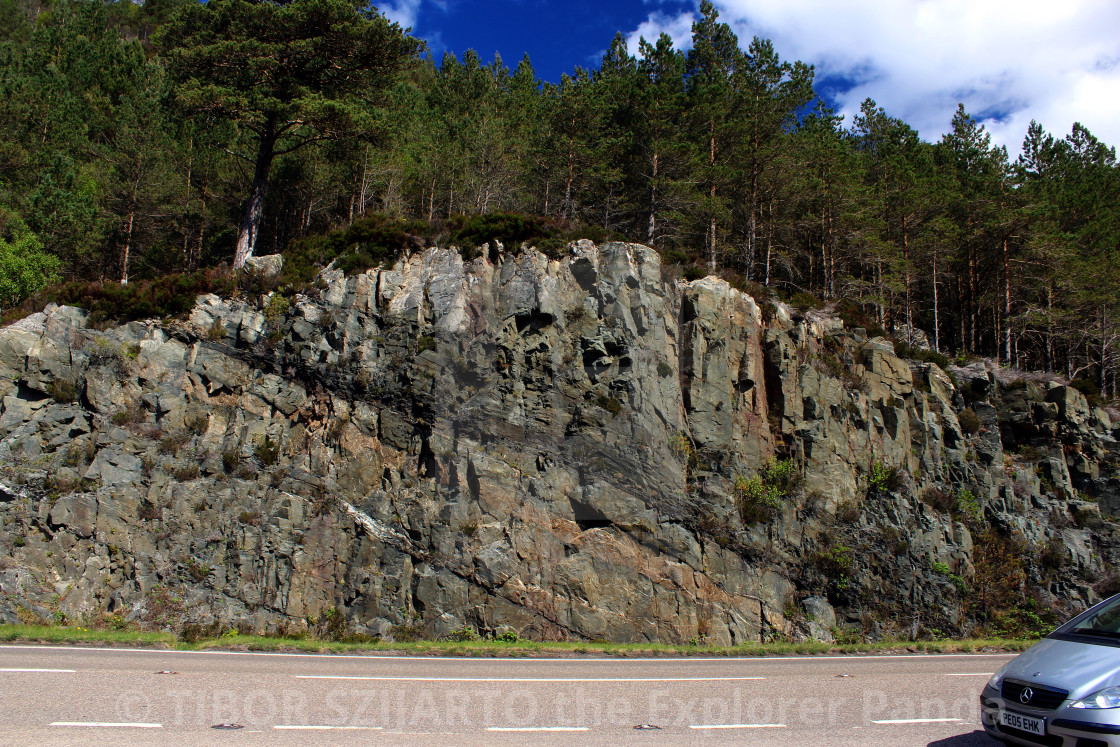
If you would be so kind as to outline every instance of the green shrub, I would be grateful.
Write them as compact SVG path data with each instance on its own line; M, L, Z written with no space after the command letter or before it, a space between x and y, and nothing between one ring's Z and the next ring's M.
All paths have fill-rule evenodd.
M742 521L747 524L759 523L769 521L777 516L786 501L800 485L801 477L793 460L781 460L771 459L759 473L750 477L739 477L734 486L734 496Z
M432 336L423 336L418 339L417 348L417 352L420 353L430 350L435 349L436 345L436 339Z
M860 504L855 500L847 500L838 504L836 511L836 516L838 520L847 523L852 523L858 520L862 512Z
M658 375L662 378L665 378L673 374L674 370L671 365L664 361L659 361L657 368Z
M807 292L798 292L789 299L789 304L802 311L821 307L821 300L811 293Z
M209 416L205 413L194 413L184 418L184 428L189 432L198 435L204 434L209 429Z
M930 350L911 348L902 343L896 343L896 352L899 357L930 363L936 365L943 370L948 367L951 361L946 355Z
M178 433L180 434L169 435L160 439L159 446L159 452L162 454L177 454L179 450L183 447L188 439L186 434Z
M422 626L415 622L409 622L398 625L392 626L390 633L394 642L414 642L423 640L424 636L424 630Z
M309 618L308 622L314 627L316 635L323 640L334 641L340 641L347 637L348 627L344 613L336 607L330 607L322 612L315 620Z
M138 515L141 520L148 521L157 520L162 518L162 512L159 507L149 502L146 501L141 503L138 511Z
M92 282L74 281L47 289L37 296L43 303L52 302L80 307L90 312L89 325L97 326L111 322L124 322L152 318L184 315L192 309L199 294L210 293L229 295L237 287L234 278L217 270L207 270L193 273L175 273L148 280L137 280L125 285L108 282Z
M925 503L941 513L951 513L956 509L957 503L957 498L950 493L937 487L930 487L921 493L921 500Z
M227 450L222 453L222 460L223 470L227 473L231 473L235 471L240 462L240 453L236 450Z
M981 422L978 416L972 408L967 408L959 413L958 418L962 431L966 435L973 435L979 432L981 428Z
M243 510L238 517L238 521L243 524L250 526L259 526L261 516L259 511L253 510Z
M969 489L961 489L958 493L956 504L952 512L954 517L967 523L978 524L982 521L983 517L982 509L978 499Z
M1070 386L1084 395L1090 407L1099 407L1106 403L1096 382L1082 378L1075 378L1070 382Z
M428 226L422 223L401 221L378 214L370 214L353 222L350 226L292 242L284 252L284 266L279 279L281 284L296 289L304 288L314 281L320 270L332 262L347 275L357 274L395 260L412 245L414 236L428 232Z
M886 336L886 332L880 327L873 313L856 300L847 299L840 302L836 308L836 312L847 328L863 328L867 333L869 337Z
M280 445L278 441L274 441L270 435L266 434L263 439L257 442L254 452L255 457L265 466L273 466L278 462L280 454Z
M545 223L545 219L514 213L489 213L475 216L455 216L450 222L452 230L450 241L459 247L465 258L473 258L477 248L493 241L499 241L512 252L518 244L534 238L551 236L556 231Z
M605 395L600 395L596 400L596 405L601 408L616 416L622 411L623 405L621 401L614 397L609 397Z
M830 548L816 553L813 557L813 564L822 574L833 580L838 580L844 578L850 578L854 567L854 554L851 548L842 544L838 544Z
M226 335L227 331L224 325L220 319L215 319L206 331L206 339L210 341L218 341L223 339Z
M708 268L699 266L691 266L683 268L683 277L688 281L694 281L702 279L706 277L711 273Z
M444 640L451 642L468 642L480 640L480 636L473 628L465 627L451 632L444 636Z
M1049 541L1043 548L1039 556L1039 562L1043 567L1054 571L1059 570L1067 564L1068 560L1068 555L1065 549L1064 544L1061 540L1056 538Z
M50 382L47 386L47 394L56 401L62 403L70 403L76 401L78 397L78 390L74 383L63 379L57 379Z
M200 469L198 465L193 463L176 467L173 471L173 475L178 482L187 482L199 478L200 474Z
M869 489L879 492L891 492L899 489L902 484L902 471L896 467L891 467L879 461L874 461L871 465L869 477Z
M767 485L761 476L755 475L748 478L738 477L734 487L736 502L743 522L749 524L764 522L773 519L780 511L783 505L782 500L783 496L780 490L775 486Z

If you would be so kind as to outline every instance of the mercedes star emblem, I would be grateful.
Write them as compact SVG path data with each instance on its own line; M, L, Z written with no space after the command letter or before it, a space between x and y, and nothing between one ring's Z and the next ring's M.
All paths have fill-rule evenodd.
M1021 702L1025 704L1029 703L1032 698L1034 694L1031 688L1028 687L1023 689L1021 693L1019 698Z

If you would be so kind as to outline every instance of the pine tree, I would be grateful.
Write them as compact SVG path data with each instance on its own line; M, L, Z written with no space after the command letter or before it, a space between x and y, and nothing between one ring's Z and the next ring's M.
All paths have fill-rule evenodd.
M204 4L182 6L161 35L177 82L176 99L186 112L211 114L237 123L255 144L253 155L243 156L253 167L252 184L240 228L233 266L238 270L253 253L259 230L268 180L274 158L323 141L371 136L372 119L365 103L381 96L415 53L418 44L377 12L351 0L294 0L280 4L257 0L212 0Z

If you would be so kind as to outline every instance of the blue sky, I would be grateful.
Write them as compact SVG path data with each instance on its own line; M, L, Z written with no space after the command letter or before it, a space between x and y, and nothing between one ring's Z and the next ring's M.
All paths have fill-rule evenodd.
M930 141L947 131L958 101L983 121L996 142L1016 153L1032 118L1057 135L1065 135L1077 120L1106 143L1120 145L1120 4L1117 0L771 0L714 0L723 20L733 27L744 46L756 35L773 40L781 57L815 64L819 91L850 121L864 98L872 97L891 114L905 120ZM688 47L691 23L698 14L699 0L386 0L377 7L427 41L438 59L446 49L459 54L472 47L488 62L497 51L511 68L528 52L539 77L554 81L577 66L594 66L617 31L623 32L636 52L638 36L653 40L664 30L681 48Z
M651 6L648 0L568 0L561 2L550 0L426 0L398 0L397 4L387 3L382 7L392 17L396 8L405 22L412 21L415 35L426 40L438 60L444 52L449 50L461 55L466 49L474 49L487 62L496 51L512 69L528 52L539 76L545 80L558 81L562 73L571 73L575 66L597 66L603 51L617 32L630 33L648 17ZM677 11L691 10L693 2L658 3L658 6L675 6Z

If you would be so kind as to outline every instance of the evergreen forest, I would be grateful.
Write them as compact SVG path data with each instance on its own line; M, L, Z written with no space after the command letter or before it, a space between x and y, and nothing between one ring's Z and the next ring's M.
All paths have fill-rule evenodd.
M783 58L767 39L740 40L705 1L686 52L666 37L643 41L636 57L617 35L596 69L576 68L557 83L540 81L527 56L514 66L470 52L433 59L423 44L369 6L346 0L0 0L0 310L6 322L49 300L108 304L119 313L141 295L155 314L168 309L157 300L222 282L254 255L285 254L285 288L308 282L308 268L333 260L354 271L430 243L454 244L470 257L488 240L501 239L507 252L526 245L557 253L570 238L621 238L650 245L686 279L715 273L759 298L777 296L803 308L831 304L910 345L921 329L933 350L953 356L982 355L1016 368L1043 369L1086 381L1115 397L1120 383L1120 175L1114 150L1080 125L1055 134L1032 122L1017 158L993 144L982 123L959 106L950 130L933 143L868 99L851 122L838 117L814 90L814 69Z

